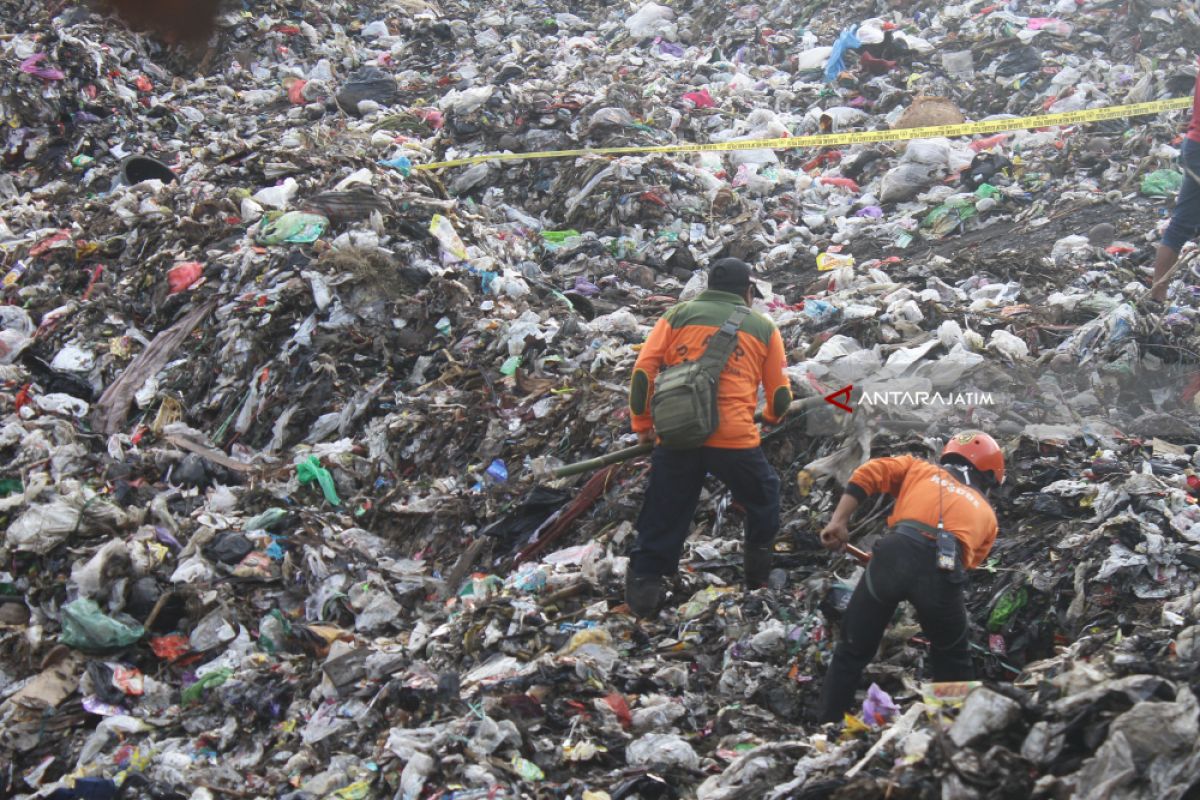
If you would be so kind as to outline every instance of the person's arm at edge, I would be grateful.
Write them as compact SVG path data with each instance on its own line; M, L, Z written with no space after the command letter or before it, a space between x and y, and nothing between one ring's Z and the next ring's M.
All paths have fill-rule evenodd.
M777 328L773 328L769 342L762 374L762 383L766 400L763 419L769 424L777 424L782 420L792 401L790 382L785 372L786 366L786 355L781 335Z
M638 434L640 443L655 442L655 436L650 409L655 379L661 368L669 338L670 324L665 316L658 320L640 351L631 376L629 402L631 429Z
M820 533L822 545L832 551L842 550L849 541L849 521L861 502L876 494L897 494L906 474L916 460L911 456L901 456L872 459L860 466L852 475L828 523Z

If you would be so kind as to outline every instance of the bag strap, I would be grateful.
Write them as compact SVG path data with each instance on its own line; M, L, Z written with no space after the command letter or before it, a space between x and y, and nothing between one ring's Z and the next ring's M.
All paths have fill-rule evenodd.
M699 365L715 380L719 379L719 375L724 368L736 345L738 330L751 311L748 307L739 305L735 307L725 322L710 340L704 352L698 360Z

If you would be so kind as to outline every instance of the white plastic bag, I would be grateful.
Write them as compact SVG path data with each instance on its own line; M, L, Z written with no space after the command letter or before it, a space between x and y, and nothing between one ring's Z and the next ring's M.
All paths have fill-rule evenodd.
M625 26L634 38L643 39L659 35L672 41L677 35L677 28L673 22L675 13L671 8L651 2L647 2L625 21Z
M35 328L29 314L22 308L15 306L0 306L0 364L12 364L16 358L28 345Z
M1012 360L1023 360L1029 358L1029 351L1028 346L1022 339L1003 329L998 329L992 332L988 345L988 349L998 352Z

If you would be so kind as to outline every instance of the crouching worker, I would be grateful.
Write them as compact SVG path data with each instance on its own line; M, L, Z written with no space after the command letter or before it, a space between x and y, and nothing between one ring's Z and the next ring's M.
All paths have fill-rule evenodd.
M986 498L987 490L1004 482L1004 457L993 437L975 430L956 434L944 448L939 466L911 456L872 459L854 471L828 525L821 532L822 545L831 550L843 550L849 539L848 522L861 501L876 494L887 494L895 498L894 510L888 520L890 532L879 540L845 613L840 638L822 688L821 721L834 723L852 708L863 670L875 654L898 605L903 599L913 604L921 629L931 644L931 667L935 682L973 679L968 620L962 591L967 569L975 568L987 557L997 534L997 518Z
M651 459L649 482L636 526L637 536L631 551L626 581L626 602L637 616L654 617L665 598L664 576L675 574L707 473L719 478L746 512L744 579L749 589L765 586L770 569L771 545L779 527L780 481L762 451L755 413L760 385L766 394L765 421L778 423L792 402L781 335L769 317L750 310L753 293L749 264L727 257L715 261L709 270L708 289L693 300L677 304L659 319L640 352L631 378L630 405L632 428L642 442L656 442Z

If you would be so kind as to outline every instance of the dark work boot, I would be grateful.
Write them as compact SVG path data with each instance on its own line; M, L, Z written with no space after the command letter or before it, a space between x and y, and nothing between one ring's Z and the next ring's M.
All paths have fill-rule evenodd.
M648 574L638 575L629 570L626 575L625 596L626 602L635 615L642 618L651 618L657 615L664 598L664 589L662 576L654 574Z
M773 549L771 545L755 545L745 544L744 549L744 580L746 588L750 590L766 587L770 575Z

